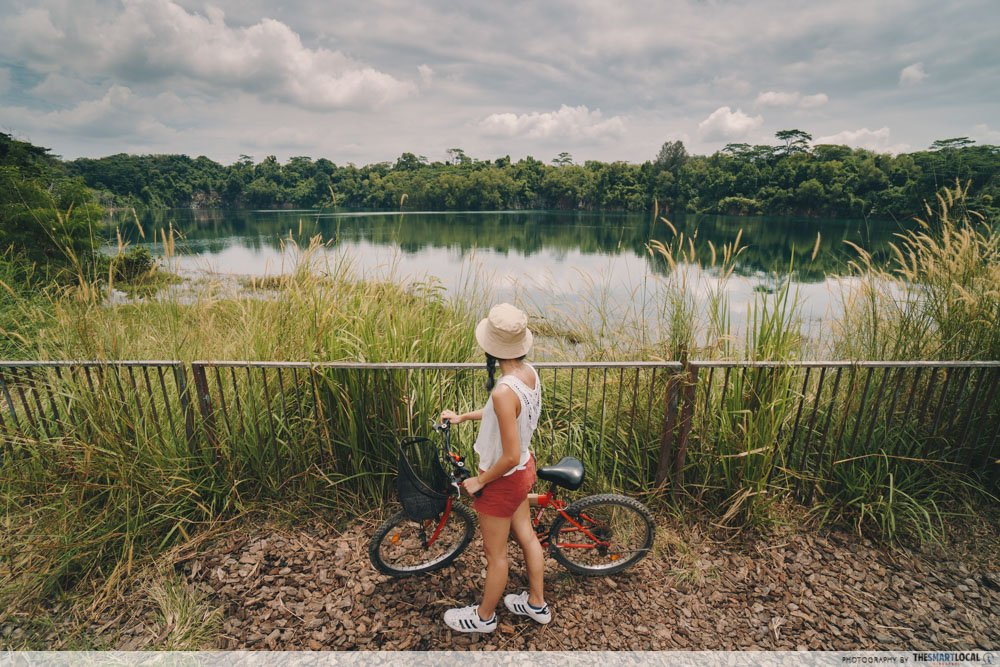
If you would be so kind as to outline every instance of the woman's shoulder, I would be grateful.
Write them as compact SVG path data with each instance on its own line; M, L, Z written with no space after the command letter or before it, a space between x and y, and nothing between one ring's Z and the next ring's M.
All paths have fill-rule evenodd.
M490 398L496 400L497 396L501 397L509 395L516 395L515 389L510 382L510 376L504 376L499 378L490 393Z
M493 403L494 409L517 405L521 401L513 388L504 382L498 382L491 392L490 397Z
M517 375L506 375L502 376L498 384L503 383L514 382L521 385L528 390L535 391L540 387L541 381L540 376L534 368L529 366L531 373L527 378L523 378Z

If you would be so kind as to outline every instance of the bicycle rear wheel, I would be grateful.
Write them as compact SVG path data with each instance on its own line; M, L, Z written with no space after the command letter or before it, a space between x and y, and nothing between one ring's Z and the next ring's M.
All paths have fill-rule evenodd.
M647 508L632 498L615 494L603 494L585 498L573 503L564 510L572 521L560 514L553 523L549 537L551 552L554 558L572 572L584 575L606 575L621 572L641 560L652 548L655 535L655 524Z
M404 511L400 511L385 521L376 531L369 544L369 557L374 567L381 573L398 577L411 576L430 572L445 567L457 558L468 545L474 535L474 518L471 511L462 504L455 502L452 506L444 525L432 544L426 545L440 524L441 516L425 521L412 521Z

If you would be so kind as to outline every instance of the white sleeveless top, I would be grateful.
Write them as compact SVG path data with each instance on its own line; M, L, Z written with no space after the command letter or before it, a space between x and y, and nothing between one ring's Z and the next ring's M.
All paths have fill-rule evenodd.
M531 388L516 376L503 374L497 382L496 387L502 384L509 387L518 395L521 405L520 413L517 417L518 432L520 437L520 457L518 465L503 475L507 476L525 468L530 456L529 448L531 437L537 426L541 408L541 381L534 368L529 366L535 376L535 389ZM483 410L481 425L474 447L479 457L479 469L485 471L490 469L502 455L503 451L498 420L495 411L491 394Z

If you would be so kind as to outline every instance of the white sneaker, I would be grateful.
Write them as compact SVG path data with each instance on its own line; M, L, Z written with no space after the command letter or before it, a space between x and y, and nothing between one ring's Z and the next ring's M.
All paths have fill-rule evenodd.
M547 604L543 604L541 608L535 607L528 602L529 594L528 590L518 594L508 594L504 599L504 603L508 610L515 614L529 617L533 620L541 624L547 624L551 621L552 617L550 610Z
M483 621L480 617L478 611L478 604L463 608L456 608L447 610L444 615L444 622L452 629L461 632L487 633L492 632L497 628L497 620L495 612L491 619L487 621Z

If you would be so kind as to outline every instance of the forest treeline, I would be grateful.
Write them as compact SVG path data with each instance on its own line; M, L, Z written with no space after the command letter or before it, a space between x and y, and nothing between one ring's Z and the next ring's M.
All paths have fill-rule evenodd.
M17 153L27 159L32 175L46 174L62 183L84 184L96 192L95 200L107 208L134 206L154 208L349 208L391 210L649 210L655 202L673 212L854 217L911 218L944 185L970 181L969 204L983 211L997 208L1000 198L1000 148L961 138L938 140L927 150L895 155L835 145L812 145L812 136L797 129L777 132L775 145L730 144L710 156L689 155L681 141L667 141L654 159L641 163L588 161L577 165L567 152L546 163L534 158L479 160L453 148L443 163L405 152L396 161L359 166L300 156L281 163L272 155L255 164L248 155L227 166L203 156L119 154L97 159L58 160L46 150L0 134L0 164L11 164L3 155Z
M339 206L364 209L483 210L538 209L649 210L655 201L676 212L906 218L918 213L942 186L971 180L970 205L992 209L1000 196L1000 147L976 144L965 137L937 141L927 150L895 155L835 145L812 145L812 136L797 129L777 132L775 145L730 144L710 156L689 155L681 141L666 142L654 159L641 163L588 161L577 165L567 152L546 163L534 158L478 160L459 149L448 150L448 161L434 161L406 152L396 160L363 166L339 165L325 158L294 157L282 164L272 155L255 164L247 155L228 167L205 157L192 158L182 155L114 155L98 159L83 158L64 163L68 173L81 176L109 206L264 208Z

